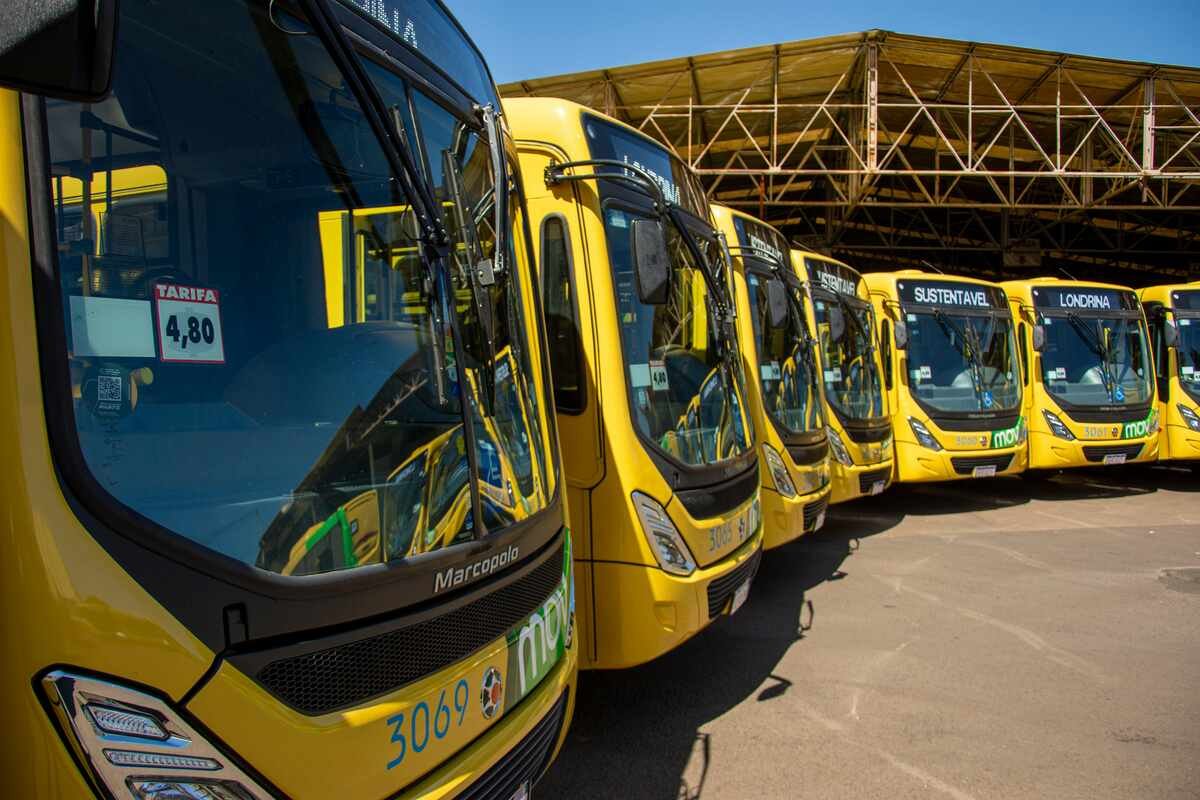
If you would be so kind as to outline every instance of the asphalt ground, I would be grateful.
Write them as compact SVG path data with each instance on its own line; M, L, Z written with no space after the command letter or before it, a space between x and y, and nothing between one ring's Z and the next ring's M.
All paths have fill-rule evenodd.
M564 750L533 794L537 798L942 798L1200 798L1200 472L1156 467L1085 471L1039 479L1022 478L897 488L880 497L836 507L825 530L766 556L746 606L662 659L632 670L581 674L575 719Z

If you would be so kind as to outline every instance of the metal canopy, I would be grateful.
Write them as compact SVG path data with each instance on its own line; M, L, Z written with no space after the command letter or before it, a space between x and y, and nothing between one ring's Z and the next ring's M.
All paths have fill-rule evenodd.
M699 172L713 199L765 218L802 245L841 257L867 271L929 264L941 269L995 278L1061 273L1140 285L1200 275L1200 70L874 31L523 81L501 86L502 95L564 97L608 113L663 141Z

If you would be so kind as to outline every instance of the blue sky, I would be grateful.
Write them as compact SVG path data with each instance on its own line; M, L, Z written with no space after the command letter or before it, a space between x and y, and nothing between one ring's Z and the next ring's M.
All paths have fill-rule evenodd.
M446 0L483 51L499 82L875 28L913 34L956 38L1159 63L1200 66L1200 0L1123 0L1008 0L1004 2L937 2L933 0L829 0L815 3L792 0L698 0L680 4L660 0Z

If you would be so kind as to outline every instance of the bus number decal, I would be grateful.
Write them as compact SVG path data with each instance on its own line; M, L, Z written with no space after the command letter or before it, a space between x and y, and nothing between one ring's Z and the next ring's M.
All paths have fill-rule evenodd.
M423 700L417 703L408 715L401 713L390 717L386 720L390 733L390 742L397 747L395 756L387 764L387 770L393 770L403 764L410 749L415 754L422 753L428 746L432 737L435 742L446 738L454 728L463 726L469 706L469 685L466 679L460 679L455 685L452 692L446 687L440 691L434 710L430 709L431 702Z

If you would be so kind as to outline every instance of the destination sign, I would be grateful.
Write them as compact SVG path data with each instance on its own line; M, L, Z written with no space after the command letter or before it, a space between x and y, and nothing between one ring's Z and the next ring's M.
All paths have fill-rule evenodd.
M789 265L789 249L786 241L778 231L766 225L734 215L734 224L740 246L763 252L776 259L783 265Z
M1079 286L1066 287L1040 287L1033 290L1034 306L1041 309L1056 309L1081 312L1132 311L1138 308L1136 297L1133 292L1127 291Z
M584 116L584 125L592 158L622 162L648 174L660 188L666 201L680 207L705 220L709 217L707 199L699 185L683 163L672 155L661 145L646 136L588 114ZM610 181L601 181L601 191L607 193L620 185ZM629 170L626 174L632 177L639 173Z
M814 286L822 288L833 293L856 297L858 296L858 285L861 278L857 272L844 265L806 257L805 263L810 283Z
M1184 291L1176 291L1172 293L1172 305L1175 310L1194 311L1200 311L1200 290L1188 290Z
M949 306L973 308L1005 308L1007 303L1007 297L1002 289L974 284L948 281L919 281L905 280L897 283L897 290L902 303L908 305L937 306Z

